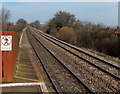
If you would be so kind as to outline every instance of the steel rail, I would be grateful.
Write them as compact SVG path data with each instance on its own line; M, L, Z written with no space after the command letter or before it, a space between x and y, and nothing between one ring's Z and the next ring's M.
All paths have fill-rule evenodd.
M46 36L53 39L54 40L68 46L68 47L73 48L73 49L85 54L96 59L100 61L113 67L119 70L120 70L120 66L117 66L111 63L109 63L109 62L99 58L84 51L74 46L63 41L55 38L56 37L53 37L40 31L40 33L41 33Z
M30 40L29 36L28 39L35 53L41 64L45 72L51 83L53 87L57 94L59 94L60 91L58 90L54 82L46 69L46 68L43 63L37 51L34 46ZM28 32L27 33L28 35Z
M88 94L91 93L89 94L94 94L94 92L83 82L74 74L71 70L66 67L68 66L66 66L54 55L52 53L48 48L43 45L37 37L33 34L32 34L37 41L50 53L59 63L61 65L69 72L70 72L71 75L76 78L78 82L82 84L89 92Z
M92 63L92 62L89 61L78 55L69 50L62 46L56 43L45 36L44 36L38 32L37 33L46 39L50 41L54 44L69 52L70 53L79 58L93 66L105 73L109 75L117 80L120 80L120 77L117 76L109 72L104 69L103 69L97 65Z

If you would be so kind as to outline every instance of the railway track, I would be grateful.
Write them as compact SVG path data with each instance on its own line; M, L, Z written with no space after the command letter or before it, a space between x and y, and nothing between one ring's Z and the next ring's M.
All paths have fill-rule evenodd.
M116 73L111 73L110 69L105 70L103 66L102 67L102 64L106 64L105 62L100 64L101 66L92 62L91 62L93 58L96 59L93 57L91 56L92 58L90 62L88 58L86 61L86 58L80 57L80 50L79 53L74 51L79 51L75 49L72 46L63 42L63 43L58 41L52 37L41 32L34 32L37 31L31 28L30 27L31 35L29 36L34 37L34 40L38 41L39 44L45 49L46 49L47 53L49 52L58 62L60 64L65 68L69 71L68 72L72 73L72 74L77 80L78 81L85 87L88 92L118 92L119 90L119 80L120 82L119 75L119 67L111 64L107 63L107 65L103 65L106 66L108 66L115 68L113 69L118 71ZM69 59L62 57L63 56L61 55L69 57L67 58ZM37 49L36 52L36 54L40 54L37 51ZM41 62L42 62L39 55L38 56L39 58ZM53 87L54 85L56 89L55 83L53 83ZM50 76L48 71L47 70L48 76ZM45 70L48 67L44 67ZM35 49L36 49L34 46L32 47ZM67 55L63 55L66 53L67 53ZM76 58L74 58L70 57L72 56ZM102 60L100 60L98 61L102 62ZM65 62L69 62L70 63L65 63ZM31 45L33 45L32 43L31 41ZM57 49L53 49L53 47L55 48ZM51 80L51 82L55 82L53 81ZM79 74L83 73L82 74L82 75ZM89 54L88 56L90 56ZM65 53L62 53L63 52ZM58 53L60 54L57 54ZM74 63L71 63L72 62ZM118 75L117 73L118 72ZM107 81L108 80L110 81Z
M43 34L41 35L45 35L47 38L51 39L52 42L53 40L57 43L59 43L57 44L61 43L61 45L67 47L68 48L69 46L69 50L71 48L75 50L75 51L79 51L74 53L78 54L80 52L84 54L94 58L95 59L100 61L108 65L120 70L120 66L115 64L112 64L115 62L111 63L110 62L112 61L108 61L94 55L85 51L74 46L63 41L49 35L45 33L44 33L41 31L34 28L35 30L40 31L38 32Z
M57 93L64 92L79 92L86 93L90 94L88 93L94 93L90 90L91 89L86 86L88 85L86 85L72 73L72 71L70 70L57 59L43 44L33 35L32 36L29 34L27 35L32 38L30 39L29 40L35 52L43 67L54 88ZM53 60L48 59L50 60L47 61L46 59L44 62L44 59L40 59L43 57L39 54L37 47L39 43L39 47L43 47L42 48L45 53L45 50L48 55L47 56ZM48 62L46 66L45 61ZM37 41L37 45L35 44ZM52 67L51 65L52 63ZM34 40L36 41L33 41Z
M42 32L36 32L51 42L57 45L65 50L79 58L80 58L92 65L96 67L110 75L116 79L120 80L120 66L118 66L109 62L94 56L88 53L73 46L69 44L57 39Z

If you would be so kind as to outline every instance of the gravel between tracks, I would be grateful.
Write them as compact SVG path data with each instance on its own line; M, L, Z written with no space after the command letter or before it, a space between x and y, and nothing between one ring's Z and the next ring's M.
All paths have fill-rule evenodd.
M103 63L103 62L96 59L92 57L87 55L84 53L78 51L70 47L68 47L68 46L63 44L48 37L47 38L62 46L63 47L67 48L68 49L74 53L82 57L82 58L86 58L86 60L90 61L94 64L95 64L104 69L117 76L120 77L120 70L117 69L105 63Z
M35 47L35 48L38 52L40 57L44 64L47 68L47 70L57 86L58 89L62 92L86 92L87 90L79 83L78 82L65 68L58 63L59 62L55 60L38 42L34 41L36 40L31 36L29 34L29 36L31 39L31 41Z
M98 92L115 92L119 90L119 82L115 80L109 76L102 72L90 65L84 62L78 58L70 54L64 50L57 46L52 43L49 42L43 38L40 38L40 36L39 36L40 40L45 43L43 44L48 48L49 48L51 52L55 55L67 66L80 78L91 87L92 90L93 88L93 91Z

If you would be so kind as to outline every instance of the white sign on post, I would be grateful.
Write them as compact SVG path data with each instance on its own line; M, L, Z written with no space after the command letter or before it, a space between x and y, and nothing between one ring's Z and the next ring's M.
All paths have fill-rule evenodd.
M1 51L11 51L12 49L12 36L8 35L3 35L5 36L1 36Z

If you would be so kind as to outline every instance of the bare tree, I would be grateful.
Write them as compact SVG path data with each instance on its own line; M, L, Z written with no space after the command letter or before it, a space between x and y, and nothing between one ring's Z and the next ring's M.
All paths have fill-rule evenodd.
M7 9L3 7L2 8L0 12L0 19L3 21L7 22L10 18L11 15L10 10Z
M22 31L24 27L25 28L28 24L27 21L22 18L17 21L15 26L16 30L14 31Z
M37 21L32 22L30 25L38 29L42 29L42 25L39 20L35 20Z

